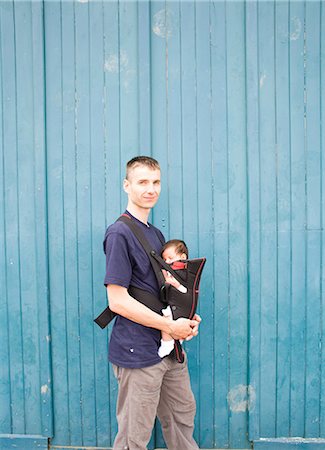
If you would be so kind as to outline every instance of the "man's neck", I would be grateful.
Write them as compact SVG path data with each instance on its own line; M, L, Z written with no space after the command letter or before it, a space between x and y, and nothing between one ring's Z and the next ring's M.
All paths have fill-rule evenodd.
M126 208L129 213L134 217L140 221L147 225L148 221L148 219L151 209L147 209L137 208L136 206L128 204L127 208Z

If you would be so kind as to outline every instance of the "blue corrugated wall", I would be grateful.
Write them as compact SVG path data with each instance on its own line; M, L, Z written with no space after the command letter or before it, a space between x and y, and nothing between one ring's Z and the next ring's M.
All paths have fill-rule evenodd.
M321 1L69 1L0 1L0 260L0 448L46 448L48 436L53 447L110 447L116 431L115 406L117 387L107 360L107 333L94 326L91 319L105 307L103 231L123 210L127 199L121 191L125 162L136 154L150 154L161 162L164 190L151 219L169 237L183 237L188 244L191 256L207 256L200 300L200 313L203 319L199 338L187 344L193 389L197 399L196 436L201 448L248 448L253 440L258 448L283 448L272 439L283 437L315 438L301 444L325 449L319 438L325 438L325 317L324 154L325 132L325 3ZM165 445L158 426L151 441L151 448Z

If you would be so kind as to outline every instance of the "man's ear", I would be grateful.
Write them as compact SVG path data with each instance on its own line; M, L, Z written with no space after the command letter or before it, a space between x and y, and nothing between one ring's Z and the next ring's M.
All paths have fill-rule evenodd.
M124 179L123 182L123 188L126 193L128 193L129 181L126 179Z

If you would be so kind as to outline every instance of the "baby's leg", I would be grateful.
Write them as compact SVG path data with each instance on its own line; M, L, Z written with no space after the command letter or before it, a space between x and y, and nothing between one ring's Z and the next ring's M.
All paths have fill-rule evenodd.
M174 339L168 334L162 331L162 335L161 344L158 350L158 355L162 358L170 354L174 347ZM166 318L168 318L172 317L172 313L170 308L169 306L161 311Z
M162 313L164 317L168 318L172 318L172 314L170 306L167 306L166 308L162 310ZM168 333L164 332L162 332L162 340L165 341L173 341L173 339Z

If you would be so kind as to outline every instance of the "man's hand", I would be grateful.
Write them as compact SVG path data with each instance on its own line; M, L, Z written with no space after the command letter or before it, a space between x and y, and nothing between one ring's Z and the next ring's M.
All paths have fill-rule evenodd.
M197 325L196 326L192 328L192 335L188 336L186 339L186 341L188 341L192 339L194 337L198 335L199 326L201 321L202 321L201 317L197 314L195 314L193 318L197 323Z
M169 325L171 330L169 334L176 340L183 339L190 340L193 336L198 334L199 323L201 319L199 317L199 322L195 317L191 320L183 318L178 318L180 319L170 321ZM196 333L197 334L193 334L193 332Z

